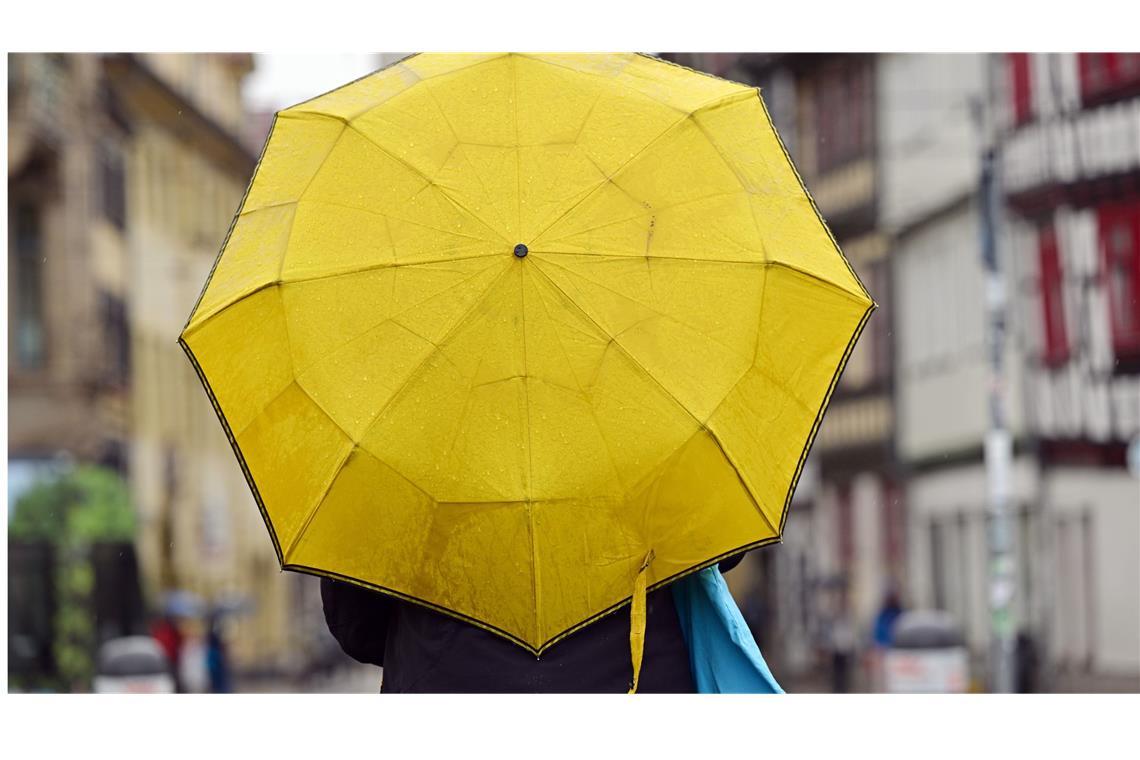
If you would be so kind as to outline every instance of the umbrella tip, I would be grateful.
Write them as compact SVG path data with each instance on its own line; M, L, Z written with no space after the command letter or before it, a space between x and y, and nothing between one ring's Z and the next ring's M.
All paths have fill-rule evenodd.
M527 256L528 252L528 247L522 243L518 243L514 248L514 255L519 258L523 258Z

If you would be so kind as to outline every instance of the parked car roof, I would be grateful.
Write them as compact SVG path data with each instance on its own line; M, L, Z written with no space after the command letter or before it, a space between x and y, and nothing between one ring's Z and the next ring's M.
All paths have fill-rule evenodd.
M102 645L98 657L98 675L118 677L151 675L169 672L169 663L159 643L149 636L133 636L109 640Z
M937 610L916 610L902 613L895 622L892 631L892 648L908 649L944 648L962 646L964 639L961 628L954 617L948 612Z

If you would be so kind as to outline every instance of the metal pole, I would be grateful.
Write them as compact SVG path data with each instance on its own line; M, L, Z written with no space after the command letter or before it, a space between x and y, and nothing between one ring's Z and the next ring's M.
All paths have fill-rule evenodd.
M991 640L990 691L1010 694L1014 689L1014 644L1015 626L1013 602L1016 586L1010 514L1012 445L1006 417L1004 366L1007 294L997 250L997 230L1000 198L997 178L999 142L987 139L990 144L983 153L980 188L983 266L985 270L986 332L989 367L988 403L989 409L989 426L985 439L985 463L988 489L987 510L989 560L988 564Z

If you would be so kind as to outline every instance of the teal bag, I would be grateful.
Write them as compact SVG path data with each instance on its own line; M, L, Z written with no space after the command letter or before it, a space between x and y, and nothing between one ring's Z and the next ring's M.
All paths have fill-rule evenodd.
M718 568L715 565L676 581L671 586L684 637L688 645L694 682L699 693L785 693L772 675Z

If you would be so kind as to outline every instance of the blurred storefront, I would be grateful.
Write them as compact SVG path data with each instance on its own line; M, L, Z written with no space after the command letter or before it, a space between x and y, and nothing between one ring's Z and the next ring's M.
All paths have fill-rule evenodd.
M59 55L33 54L9 56L9 465L24 487L63 461L92 462L111 467L127 478L139 519L138 548L146 594L153 613L164 590L184 589L207 599L250 599L249 613L233 617L230 637L237 667L270 671L298 667L309 637L298 628L301 605L313 606L312 592L283 581L258 512L208 400L175 340L216 256L255 164L255 156L237 136L245 123L240 84L253 65L252 56L232 54Z

